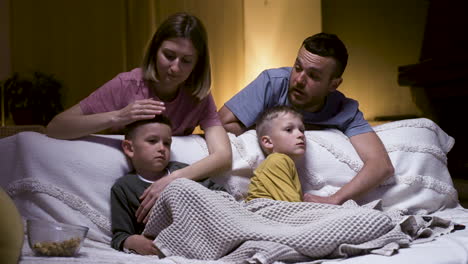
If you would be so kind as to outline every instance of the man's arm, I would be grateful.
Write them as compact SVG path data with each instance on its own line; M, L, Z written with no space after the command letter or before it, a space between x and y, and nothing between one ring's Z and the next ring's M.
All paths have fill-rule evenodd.
M368 132L350 137L350 141L363 162L363 167L356 176L333 195L329 197L321 197L309 194L304 195L304 201L314 202L336 204L341 204L350 199L355 200L375 188L385 180L394 174L394 169L385 147L375 132Z
M228 109L224 104L223 106L219 111L218 113L221 121L225 130L228 132L235 134L237 136L241 134L246 131L246 127L240 121L232 112L232 111Z

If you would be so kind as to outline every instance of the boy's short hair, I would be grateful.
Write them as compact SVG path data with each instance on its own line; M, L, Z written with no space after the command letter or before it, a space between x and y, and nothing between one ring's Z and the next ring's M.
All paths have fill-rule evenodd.
M260 142L262 136L267 135L271 130L271 121L279 116L279 114L284 114L289 113L297 117L302 120L303 120L303 118L302 114L298 112L298 111L291 107L283 105L279 106L275 106L271 108L266 109L259 117L256 122L256 128L257 136Z
M167 116L163 115L156 115L154 118L150 119L139 120L129 124L125 126L124 131L125 138L126 140L131 139L133 139L135 132L136 128L146 124L153 123L159 123L168 125L172 130L172 125L170 120Z

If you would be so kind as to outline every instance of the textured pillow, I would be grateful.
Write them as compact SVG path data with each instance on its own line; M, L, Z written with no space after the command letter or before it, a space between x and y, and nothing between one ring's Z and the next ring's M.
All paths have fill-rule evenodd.
M384 144L395 169L395 174L375 190L369 193L358 202L364 203L377 199L382 199L384 208L401 209L407 209L412 213L423 213L434 212L447 206L451 207L457 205L458 199L447 166L447 155L454 143L454 139L449 136L430 120L426 119L410 119L384 124L373 128ZM302 177L303 189L308 192L319 195L327 196L332 194L345 184L351 180L362 167L362 163L347 137L338 131L319 131L307 133L308 150L306 154L305 164L299 168Z
M385 209L402 209L412 213L429 213L448 207L454 207L458 202L458 197L447 167L447 154L453 146L455 140L445 133L439 126L429 119L419 118L392 122L374 127L375 131L385 145L395 169L395 175L357 202L362 204L381 198ZM304 160L298 167L304 192L325 196L331 195L353 178L361 168L363 164L347 137L340 131L332 129L317 131L306 131L307 149ZM224 185L238 200L246 196L249 182L254 169L265 159L257 142L256 131L250 130L237 137L229 133L233 154L233 167L231 171L214 178L216 182ZM201 137L195 136L175 138L173 146L174 158L182 162L191 163L206 156L208 152L205 143Z

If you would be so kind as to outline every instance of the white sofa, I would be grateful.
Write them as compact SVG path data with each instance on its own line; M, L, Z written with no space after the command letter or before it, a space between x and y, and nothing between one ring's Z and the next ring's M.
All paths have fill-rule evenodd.
M121 253L110 248L110 188L116 179L132 169L120 147L122 135L93 135L76 140L57 140L35 132L23 132L0 140L0 184L12 198L23 218L39 218L88 226L90 230L85 245L73 262L90 263L115 263L116 259L121 263L177 263L182 258L172 257L160 260L155 257L147 257ZM447 155L455 141L430 120L421 118L393 122L373 127L386 147L395 168L395 175L357 202L362 204L380 198L385 209L402 209L412 214L438 214L452 219L462 219L461 224L468 224L468 212L459 205L457 195L447 168ZM363 165L347 137L337 130L306 131L307 151L299 170L304 191L319 195L330 195L351 179ZM264 158L257 143L255 131L249 131L237 137L229 135L233 150L233 169L213 179L222 185L240 201L246 193L248 182L253 170ZM174 137L170 159L191 164L209 154L205 142L201 136L192 135L184 137ZM348 259L344 263L354 263L355 259L360 259L360 263L397 263L402 256L416 259L427 253L435 254L440 241L434 241L426 253L410 249L387 259L381 256L364 256ZM33 256L26 242L20 263L63 263L62 258L40 258ZM468 252L468 233L463 231L440 239L443 243L444 239L464 239L461 251ZM432 263L445 263L449 260L440 256L432 258ZM464 257L459 255L454 263ZM197 263L193 259L188 263Z

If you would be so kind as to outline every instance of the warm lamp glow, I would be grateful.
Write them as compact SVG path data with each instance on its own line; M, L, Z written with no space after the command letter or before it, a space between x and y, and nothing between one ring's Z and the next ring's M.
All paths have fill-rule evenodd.
M290 1L278 0L256 0L252 1L244 1L244 23L245 45L245 75L244 86L256 78L263 70L278 67L292 66L296 57L302 41L308 36L317 33L321 31L321 1L315 1L306 0L296 1L293 6Z
M211 47L215 52L218 47L222 48L221 56L212 56L213 80L212 93L216 104L219 109L238 92L251 82L264 70L279 67L292 66L302 42L305 38L322 31L321 16L321 0L295 0L293 5L290 0L250 0L243 2L243 28L238 32L240 36L234 39L230 37L225 40L232 44L238 44L229 47L239 47L239 49L232 49L235 55L227 59L225 46L215 43ZM201 129L197 128L194 133L201 133ZM237 39L242 39L241 43L235 43ZM217 32L207 32L211 36Z

